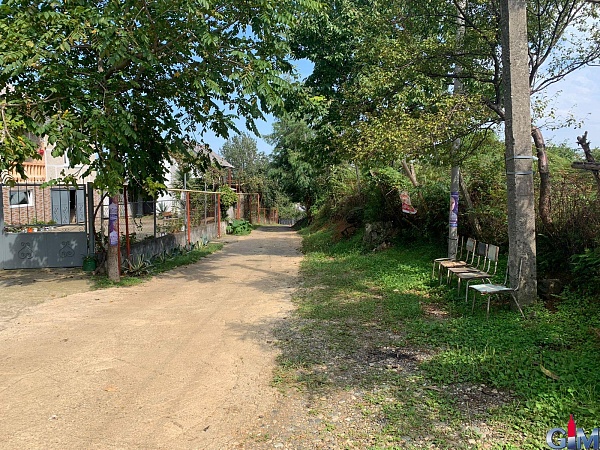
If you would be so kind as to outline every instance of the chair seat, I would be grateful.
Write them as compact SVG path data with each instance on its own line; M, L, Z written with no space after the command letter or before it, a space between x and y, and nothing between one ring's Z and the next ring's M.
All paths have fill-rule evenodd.
M447 261L440 261L440 265L445 268L449 268L467 266L467 262L463 261L449 260L445 260Z
M491 284L481 284L477 285L472 285L468 287L473 289L483 294L494 294L513 291L513 289L509 287L501 285Z
M464 279L491 278L490 274L486 272L475 270L471 271L461 271L457 273L455 273L457 277Z

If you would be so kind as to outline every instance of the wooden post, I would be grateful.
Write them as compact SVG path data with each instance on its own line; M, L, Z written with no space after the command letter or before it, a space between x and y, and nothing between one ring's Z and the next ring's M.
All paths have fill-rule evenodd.
M506 113L505 130L509 248L509 265L511 286L519 288L516 294L518 302L523 305L533 303L537 298L536 247L535 226L535 205L533 180L529 77L528 56L526 0L501 0L501 22ZM520 260L522 260L521 280L518 279Z
M260 224L260 194L257 194L257 223Z

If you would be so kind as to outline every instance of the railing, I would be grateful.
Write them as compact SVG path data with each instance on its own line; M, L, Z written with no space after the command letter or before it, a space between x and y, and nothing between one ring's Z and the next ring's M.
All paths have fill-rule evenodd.
M26 182L33 183L42 183L46 181L46 170L45 161L28 161L23 163L25 173L27 176L26 180L22 178L18 172L14 171L11 174L15 182L20 183Z

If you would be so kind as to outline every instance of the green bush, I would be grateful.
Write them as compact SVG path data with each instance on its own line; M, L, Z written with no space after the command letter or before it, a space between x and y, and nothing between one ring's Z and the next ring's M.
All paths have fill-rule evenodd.
M223 186L219 188L221 208L225 210L234 205L238 200L238 196L236 192L232 188L228 186Z
M228 234L241 235L248 235L252 231L252 227L251 223L244 219L236 219L228 225L226 230Z
M585 249L584 253L571 256L572 271L574 278L574 286L578 287L585 291L596 293L600 292L600 248L592 249Z

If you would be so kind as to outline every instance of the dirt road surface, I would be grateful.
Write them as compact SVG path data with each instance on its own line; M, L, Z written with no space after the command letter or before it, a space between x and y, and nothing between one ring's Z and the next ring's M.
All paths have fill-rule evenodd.
M272 341L271 328L293 310L290 297L296 286L300 257L298 236L288 228L266 227L254 231L250 236L232 239L221 251L193 265L177 269L138 286L74 293L57 299L51 283L37 285L41 290L33 300L27 300L28 283L17 279L0 281L0 449L222 449L246 447L243 443L249 429L258 428L263 417L272 414L280 394L270 385L277 350ZM20 292L25 306L19 302L16 292ZM85 280L80 280L82 290L87 290Z

